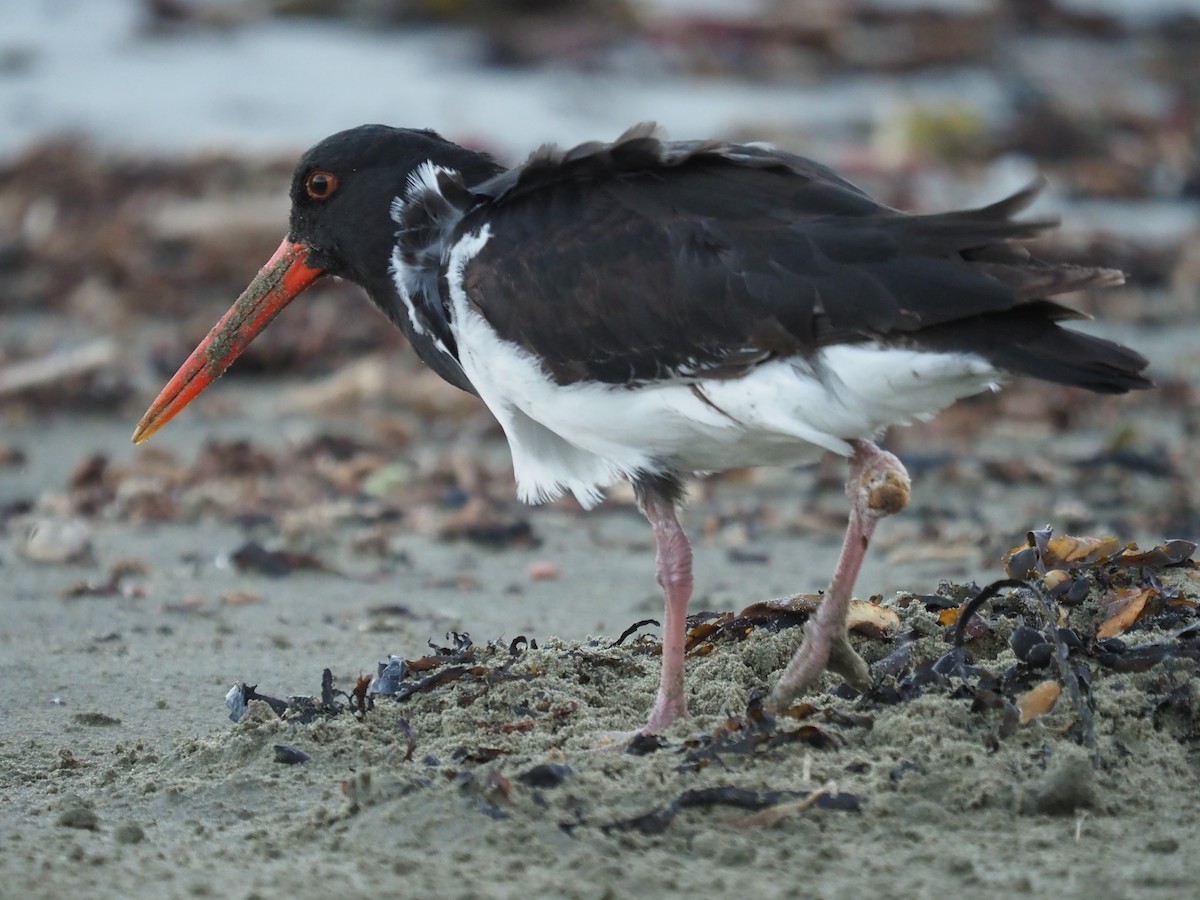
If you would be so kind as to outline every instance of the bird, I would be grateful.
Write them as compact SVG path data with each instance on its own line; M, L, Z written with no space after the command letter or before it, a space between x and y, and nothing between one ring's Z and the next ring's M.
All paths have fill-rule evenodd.
M849 459L847 533L830 584L769 698L778 706L812 688L827 669L863 691L871 685L870 670L847 639L846 616L855 581L878 521L905 508L912 488L901 460L876 444L887 428L928 418L963 397L993 389L1013 374L1112 395L1152 387L1145 358L1123 345L1062 326L1085 315L1051 298L1070 292L1122 283L1121 271L1041 261L1025 245L1058 222L1016 218L1043 188L1043 179L989 206L934 214L912 214L884 205L825 165L763 143L670 139L652 123L641 123L610 142L542 146L510 169L431 130L365 124L327 137L300 156L291 182L289 230L275 253L161 392L135 430L134 443L145 441L214 381L287 304L322 276L356 282L441 379L482 399L508 439L519 499L535 505L571 493L585 509L599 504L609 486L627 480L653 533L664 608L660 684L642 732L654 735L688 714L684 656L694 555L679 515L689 477L736 468L797 464L830 452Z

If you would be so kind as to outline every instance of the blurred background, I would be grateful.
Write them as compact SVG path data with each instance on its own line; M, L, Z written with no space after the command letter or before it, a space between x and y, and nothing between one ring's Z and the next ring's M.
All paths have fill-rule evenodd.
M1052 510L1068 528L1125 527L1133 534L1195 536L1200 528L1194 484L1200 264L1200 3L1192 0L338 0L0 0L0 525L29 513L139 523L217 516L304 546L310 531L286 518L306 499L368 498L353 545L387 554L387 524L427 500L440 533L453 533L460 510L511 503L511 478L498 433L474 403L424 372L352 287L329 282L288 309L214 390L143 450L129 448L127 434L161 385L272 252L286 228L286 188L296 155L332 131L370 121L429 128L515 164L541 143L611 139L636 121L655 119L674 137L766 140L831 165L893 206L924 211L992 202L1044 172L1050 184L1034 211L1061 215L1065 226L1037 246L1040 256L1123 268L1128 286L1071 300L1098 318L1095 327L1146 352L1162 389L1149 397L1113 401L1031 384L976 401L892 439L918 475L932 473L971 495L972 478L1038 486L1029 510ZM736 519L737 542L766 524L836 534L845 518L838 484L840 468L818 476L811 497L785 513L711 511L703 526L715 533ZM944 496L917 510L920 533L966 549L973 564L996 557L986 510L943 515ZM1102 471L1132 492L1117 503L1086 495ZM982 474L950 460L967 449L986 457ZM1006 533L1035 524L1007 509ZM1071 467L1036 457L1058 446ZM238 479L223 494L211 479Z

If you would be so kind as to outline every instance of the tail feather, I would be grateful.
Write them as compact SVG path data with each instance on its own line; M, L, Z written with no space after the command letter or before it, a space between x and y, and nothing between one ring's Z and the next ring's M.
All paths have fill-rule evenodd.
M1153 387L1153 382L1143 373L1149 362L1137 352L1114 342L1061 327L1059 321L1091 318L1084 313L1048 299L1071 292L1123 284L1125 274L1115 269L1048 263L1036 258L1021 243L1057 225L1057 219L1012 220L1028 207L1047 183L1041 177L1019 192L986 207L938 215L911 217L903 230L906 247L956 252L978 273L1012 291L1010 307L941 321L919 329L910 336L914 343L927 349L976 352L1004 371L1103 393L1119 393Z
M918 344L929 349L953 351L969 347L1002 370L1061 384L1081 387L1095 392L1116 394L1155 387L1153 381L1143 373L1149 361L1134 350L1109 340L1061 327L1056 323L1072 310L1050 301L1035 301L1005 312L987 314L923 330L914 336Z
M1033 300L1077 291L1122 285L1125 281L1125 274L1119 270L1063 264L1047 264L1032 259L1021 265L987 262L975 262L975 269L1011 287L1020 301ZM1086 317L1083 313L1076 317Z

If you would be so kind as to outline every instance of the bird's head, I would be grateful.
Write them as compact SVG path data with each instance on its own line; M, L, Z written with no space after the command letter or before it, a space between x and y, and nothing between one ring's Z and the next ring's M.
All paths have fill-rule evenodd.
M145 414L134 433L133 441L140 444L164 425L222 373L283 308L323 275L343 277L364 287L372 296L390 289L389 268L395 229L390 213L393 198L402 195L411 173L427 161L460 171L469 182L493 175L497 168L487 156L458 146L429 131L367 124L329 136L303 154L294 171L290 191L292 205L287 236L235 303L191 354Z

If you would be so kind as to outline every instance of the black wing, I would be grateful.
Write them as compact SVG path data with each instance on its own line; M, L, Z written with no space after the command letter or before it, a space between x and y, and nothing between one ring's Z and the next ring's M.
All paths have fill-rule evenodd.
M1035 195L1038 185L983 209L928 216L910 216L879 204L830 170L803 158L751 145L663 143L647 128L638 128L611 145L586 145L564 153L543 148L525 164L472 189L477 204L457 226L459 237L489 226L490 238L463 272L466 294L501 336L537 354L557 383L587 380L631 384L682 377L728 377L781 355L807 355L833 343L875 341L981 353L1002 368L1104 391L1146 386L1143 358L1116 345L1060 329L1055 322L1079 314L1042 298L1089 285L1119 282L1119 272L1037 263L1014 240L1030 238L1054 223L1011 220Z

